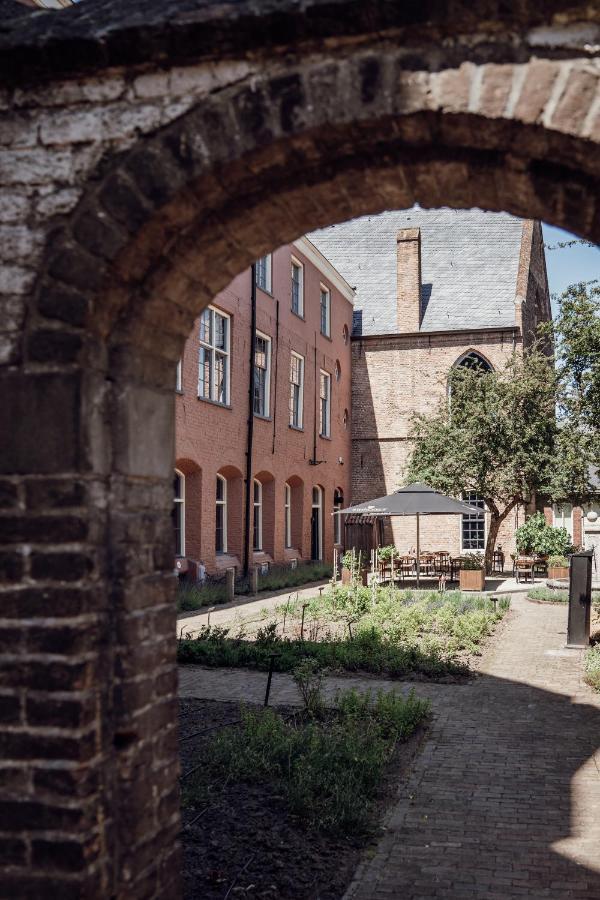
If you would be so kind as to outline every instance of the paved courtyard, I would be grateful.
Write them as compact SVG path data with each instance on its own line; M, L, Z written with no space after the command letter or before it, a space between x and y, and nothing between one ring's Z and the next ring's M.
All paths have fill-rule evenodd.
M564 649L567 607L533 604L515 594L510 617L481 661L479 677L464 685L415 684L416 693L432 699L433 715L429 736L388 815L383 836L366 857L348 891L346 900L379 900L385 898L460 898L500 900L516 897L593 900L600 898L600 695L593 693L581 680L581 652ZM180 678L181 696L261 702L264 695L265 673L183 667ZM338 677L326 681L329 697L341 686L410 689L410 684L384 680ZM273 703L299 702L291 677L279 674L274 676L272 696Z

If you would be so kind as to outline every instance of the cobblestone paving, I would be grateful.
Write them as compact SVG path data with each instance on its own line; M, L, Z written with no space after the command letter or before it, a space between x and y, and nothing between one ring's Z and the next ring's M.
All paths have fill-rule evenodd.
M340 687L411 689L433 700L432 730L407 782L402 783L375 852L359 866L346 900L453 898L501 900L521 897L584 900L600 900L600 697L581 681L581 652L564 649L567 607L532 604L515 595L511 617L480 663L479 676L467 685L410 684L363 678L328 678L328 697ZM262 702L266 680L264 673L183 667L180 686L181 695ZM290 676L274 675L273 703L299 702Z

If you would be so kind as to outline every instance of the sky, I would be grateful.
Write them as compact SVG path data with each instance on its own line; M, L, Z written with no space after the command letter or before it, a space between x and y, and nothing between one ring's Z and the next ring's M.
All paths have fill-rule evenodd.
M553 226L543 223L544 240L546 245L546 261L550 293L559 295L571 284L581 281L600 280L600 250L598 246L591 247L581 244L568 248L560 249L548 249L560 242L576 240L576 236Z

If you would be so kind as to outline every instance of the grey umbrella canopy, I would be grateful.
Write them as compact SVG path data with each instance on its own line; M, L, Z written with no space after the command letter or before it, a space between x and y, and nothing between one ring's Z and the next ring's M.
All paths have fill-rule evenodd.
M341 514L359 514L379 516L398 516L424 514L433 515L480 513L481 510L466 503L444 495L421 483L413 483L391 494L341 510Z
M466 503L444 495L421 483L413 483L391 494L360 504L343 509L337 514L348 514L376 516L416 516L416 542L417 548L416 573L417 587L420 581L420 534L419 519L420 515L437 515L480 514L481 510Z

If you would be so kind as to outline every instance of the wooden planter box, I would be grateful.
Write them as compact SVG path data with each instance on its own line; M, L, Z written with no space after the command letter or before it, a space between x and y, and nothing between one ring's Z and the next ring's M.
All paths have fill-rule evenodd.
M564 567L548 567L548 577L550 580L567 579L569 578L569 567Z
M461 569L459 576L459 589L462 591L476 591L480 592L484 590L485 586L485 572L483 569L477 570L465 570Z

